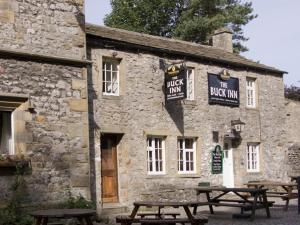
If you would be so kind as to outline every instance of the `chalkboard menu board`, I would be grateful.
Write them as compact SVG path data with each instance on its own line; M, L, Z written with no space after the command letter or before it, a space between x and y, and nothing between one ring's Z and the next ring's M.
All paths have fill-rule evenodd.
M221 149L221 146L219 145L218 144L212 152L212 164L211 162L212 170L212 174L221 174L223 169L223 153Z

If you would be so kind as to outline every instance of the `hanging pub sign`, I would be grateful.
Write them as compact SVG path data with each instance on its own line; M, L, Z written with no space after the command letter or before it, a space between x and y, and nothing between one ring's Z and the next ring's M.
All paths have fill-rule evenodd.
M168 69L165 75L165 97L166 101L181 100L186 98L186 68L183 66L179 67L175 65L171 65Z
M230 106L237 107L239 106L239 79L237 78L230 77L229 72L228 74L227 70L223 70L221 74L217 75L218 74L208 74L208 86L209 104L217 104Z
M223 153L220 145L216 145L215 149L212 152L212 159L211 166L212 174L222 174L223 168Z

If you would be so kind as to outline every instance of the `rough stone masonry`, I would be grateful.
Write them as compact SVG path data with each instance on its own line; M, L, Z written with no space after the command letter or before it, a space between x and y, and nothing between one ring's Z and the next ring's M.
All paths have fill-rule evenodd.
M16 0L0 0L0 51L6 52L0 55L0 97L8 94L12 96L17 95L27 96L29 104L34 108L35 113L29 113L25 108L26 120L26 131L24 137L26 148L24 155L31 160L31 172L25 176L26 186L26 195L31 204L41 205L57 203L66 200L71 192L75 196L82 195L88 199L90 198L89 173L88 109L87 100L87 75L85 63L80 61L85 58L85 40L83 8L84 0L34 0L30 1ZM13 180L12 174L0 176L0 201L4 204L9 196L9 188Z

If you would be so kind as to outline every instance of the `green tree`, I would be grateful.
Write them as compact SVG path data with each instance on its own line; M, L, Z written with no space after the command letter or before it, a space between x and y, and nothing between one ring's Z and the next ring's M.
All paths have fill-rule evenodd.
M286 98L298 101L300 101L300 87L299 87L292 85L290 86L285 86L285 96Z
M247 48L241 43L248 40L244 35L242 27L248 23L258 15L253 14L252 2L243 2L240 0L156 0L111 0L112 11L111 14L107 15L104 21L105 25L112 27L167 37L171 37L203 44L207 44L214 30L224 27L230 28L233 32L234 48L236 52L240 52L247 51Z

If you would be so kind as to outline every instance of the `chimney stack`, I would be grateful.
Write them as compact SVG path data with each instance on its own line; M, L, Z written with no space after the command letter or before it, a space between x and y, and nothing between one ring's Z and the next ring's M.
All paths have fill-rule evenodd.
M233 32L228 28L222 28L217 30L216 30L213 35L211 39L211 45L216 48L232 53L233 51L232 36Z

